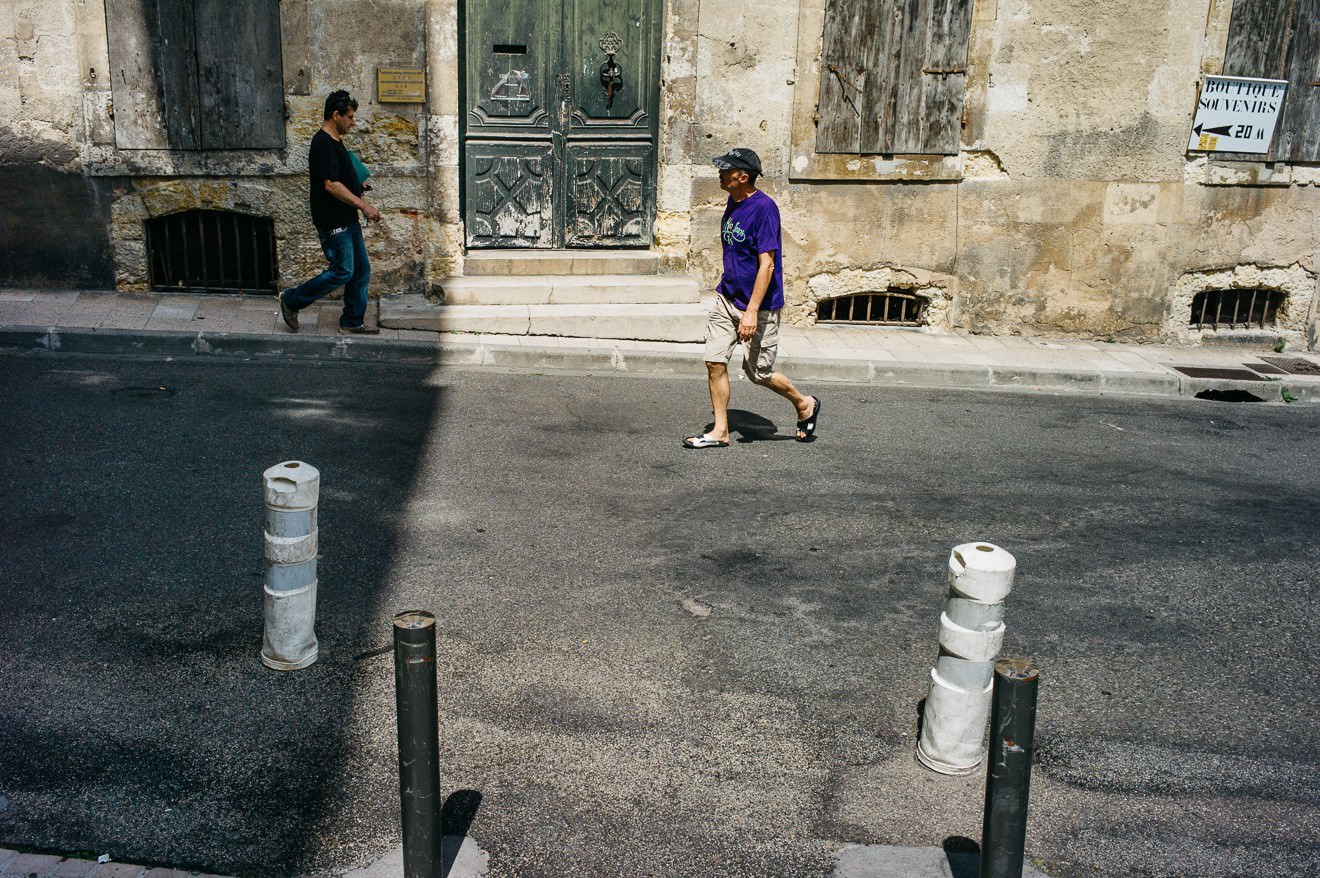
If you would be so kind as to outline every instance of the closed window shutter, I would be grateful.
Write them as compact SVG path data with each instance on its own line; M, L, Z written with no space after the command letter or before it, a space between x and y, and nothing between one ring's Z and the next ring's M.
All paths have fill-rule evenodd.
M197 56L202 125L202 142L205 149L282 148L285 142L279 0L194 0L196 10Z
M105 0L117 146L122 149L169 149L184 150L280 148L285 146L279 0Z
M201 148L200 116L197 95L193 3L164 0L106 0L107 29L117 147L124 149L172 149L189 150Z
M959 151L972 0L831 0L827 5L822 53L816 149L817 153L953 155Z
M1224 64L1224 75L1289 80L1289 86L1268 159L1286 161L1320 161L1320 80L1320 0L1234 0ZM1218 154L1219 158L1261 159L1259 154Z

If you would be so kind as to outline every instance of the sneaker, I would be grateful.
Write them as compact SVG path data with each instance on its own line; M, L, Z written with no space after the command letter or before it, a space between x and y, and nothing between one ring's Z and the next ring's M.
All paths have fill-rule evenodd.
M297 312L286 304L283 293L278 296L281 317L291 331L295 333L299 331L299 322Z
M345 326L341 324L338 329L339 333L344 334L376 335L380 334L380 328L373 326L369 326L365 324L354 326Z

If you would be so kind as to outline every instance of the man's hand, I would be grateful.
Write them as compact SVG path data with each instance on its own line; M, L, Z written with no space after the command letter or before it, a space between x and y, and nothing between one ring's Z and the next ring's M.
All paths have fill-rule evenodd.
M367 222L377 221L381 219L381 215L378 209L371 205L363 199L353 194L341 181L326 180L325 188L328 193L337 199L360 210Z
M754 336L756 332L758 324L758 313L749 308L743 312L738 328L738 336L741 341L746 342L750 341Z

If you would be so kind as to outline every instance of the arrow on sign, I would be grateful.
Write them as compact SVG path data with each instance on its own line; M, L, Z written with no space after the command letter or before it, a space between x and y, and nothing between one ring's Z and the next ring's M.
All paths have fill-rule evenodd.
M1197 125L1192 130L1199 136L1204 133L1214 135L1231 136L1232 129L1231 125L1216 127L1206 127L1203 125Z

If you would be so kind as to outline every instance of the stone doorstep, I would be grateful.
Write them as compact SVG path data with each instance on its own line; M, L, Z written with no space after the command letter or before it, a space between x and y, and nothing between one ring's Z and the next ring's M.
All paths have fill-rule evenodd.
M459 277L447 278L440 283L446 305L623 304L673 304L698 302L701 298L701 291L697 280L683 276L603 274L569 275L539 274L540 275Z
M656 275L659 271L660 260L658 254L648 251L598 251L562 250L474 250L467 253L464 262L465 276L586 275L612 274L617 275Z
M525 336L560 336L582 338L701 343L709 311L706 303L657 304L653 303L589 305L581 304L485 305L433 305L421 295L389 297L381 300L380 325L385 328Z

